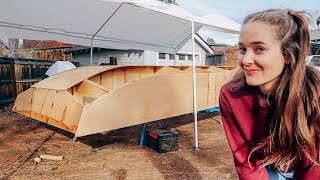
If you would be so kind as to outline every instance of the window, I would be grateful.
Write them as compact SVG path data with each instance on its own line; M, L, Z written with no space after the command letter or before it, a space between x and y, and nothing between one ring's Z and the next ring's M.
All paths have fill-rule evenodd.
M192 55L188 55L188 60L193 60L193 56Z
M164 53L159 53L159 59L166 59L166 54Z
M175 55L171 54L169 54L169 58L170 60L174 60L175 59Z
M179 55L179 60L185 60L185 55Z

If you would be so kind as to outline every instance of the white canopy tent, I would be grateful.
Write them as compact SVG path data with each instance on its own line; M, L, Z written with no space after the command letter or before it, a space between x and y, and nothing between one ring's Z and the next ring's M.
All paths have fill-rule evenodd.
M156 0L57 0L53 1L49 0L1 0L0 13L0 37L20 38L38 40L53 40L86 46L119 49L128 49L151 50L166 53L174 54L189 40L191 35L194 44L194 34L204 25L210 26L217 30L229 33L238 33L240 29L240 25L236 26L231 21L225 21L221 23L210 18L201 18L191 14L179 7L174 5L169 5ZM195 148L198 149L198 144L196 95L195 64L194 45L193 46L194 101L195 121Z

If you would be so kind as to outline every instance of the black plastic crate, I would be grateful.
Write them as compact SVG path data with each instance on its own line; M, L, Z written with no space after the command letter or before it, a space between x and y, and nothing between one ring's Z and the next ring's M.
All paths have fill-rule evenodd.
M178 150L179 140L179 133L175 131L171 131L167 129L162 129L146 129L146 135L145 142L146 146L147 146L155 150L160 153L168 152L170 151L174 151Z

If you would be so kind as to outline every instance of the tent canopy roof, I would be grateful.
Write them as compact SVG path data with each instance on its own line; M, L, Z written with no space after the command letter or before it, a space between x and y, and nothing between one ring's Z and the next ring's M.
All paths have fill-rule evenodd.
M178 51L190 38L191 30L191 19L194 23L196 32L204 25L211 25L200 18L191 14L179 7L174 5L170 5L154 0L67 0L57 0L53 1L49 0L12 0L4 2L0 9L0 36L5 37L44 40L53 40L86 46L91 46L91 39L93 39L93 46L100 47L118 49L147 49L161 52L174 53ZM227 25L222 26L210 24L225 32L237 33L239 30ZM76 21L73 15L77 16ZM29 4L37 4L32 6Z

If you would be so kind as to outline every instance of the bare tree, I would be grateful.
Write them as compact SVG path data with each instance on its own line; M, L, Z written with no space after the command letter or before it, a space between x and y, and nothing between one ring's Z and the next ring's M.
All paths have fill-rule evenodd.
M210 38L207 38L206 43L207 41L207 44L211 45L216 43L214 39Z
M178 5L179 4L175 1L177 0L158 0L165 3L170 4Z

